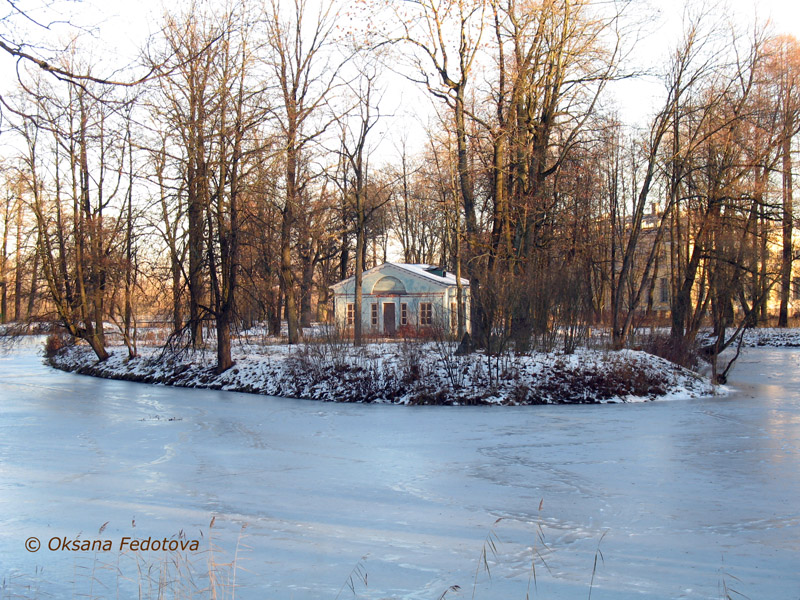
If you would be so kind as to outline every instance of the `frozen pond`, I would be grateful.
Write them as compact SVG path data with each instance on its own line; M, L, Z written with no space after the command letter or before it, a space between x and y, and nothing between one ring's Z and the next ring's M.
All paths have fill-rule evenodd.
M0 586L0 597L118 597L113 585L140 585L142 578L116 549L123 537L166 539L181 533L206 547L210 519L216 517L211 536L220 552L189 555L195 563L231 561L239 538L236 599L334 599L355 569L367 575L367 586L353 578L358 598L436 599L453 584L461 587L446 598L471 598L478 568L476 598L525 599L534 546L537 585L531 597L557 599L587 598L598 544L602 555L594 579L592 599L671 598L721 598L726 585L754 599L795 600L800 596L800 350L752 349L740 360L731 382L740 390L729 397L632 405L452 408L328 404L213 391L175 389L96 379L52 371L28 348L0 358ZM73 539L113 540L113 552L52 551L45 547L53 537ZM479 567L479 557L488 535L496 535L496 557L488 553L491 581ZM165 552L138 555L152 569L163 568ZM34 535L44 543L37 553L26 552L25 541ZM340 598L354 597L346 584Z

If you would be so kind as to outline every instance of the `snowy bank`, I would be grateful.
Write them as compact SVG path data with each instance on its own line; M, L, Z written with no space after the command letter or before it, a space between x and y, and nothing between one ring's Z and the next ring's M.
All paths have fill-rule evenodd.
M320 342L294 346L242 346L235 354L236 365L222 374L215 373L215 359L213 353L194 353L179 358L164 354L158 349L142 349L141 356L129 360L124 349L116 349L105 362L99 364L88 346L79 345L63 348L48 360L52 366L67 371L107 378L177 386L228 390L294 398L342 402L378 402L408 404L466 405L489 404L517 405L563 403L630 402L659 399L679 399L710 395L715 392L707 379L665 360L640 351L624 350L617 352L583 350L571 355L537 353L532 355L491 357L481 354L456 356L452 344L410 342L369 344L357 349L343 343Z
M800 347L800 328L755 328L744 331L744 345L750 347Z

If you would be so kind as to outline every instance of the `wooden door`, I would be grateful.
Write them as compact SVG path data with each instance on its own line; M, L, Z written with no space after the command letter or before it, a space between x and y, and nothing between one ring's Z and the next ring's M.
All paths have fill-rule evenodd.
M395 303L385 303L383 306L384 334L388 336L393 336L396 332L396 318Z

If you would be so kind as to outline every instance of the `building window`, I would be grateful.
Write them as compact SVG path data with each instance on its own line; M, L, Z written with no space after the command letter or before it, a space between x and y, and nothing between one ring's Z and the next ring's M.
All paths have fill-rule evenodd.
M793 295L792 293L793 300L800 300L800 278L796 277L792 281L792 289Z
M423 302L419 304L419 323L421 326L432 325L433 323L433 318L432 303L427 302Z
M400 326L404 326L408 325L408 305L405 303L401 303L400 308Z
M670 289L669 282L667 278L661 278L659 281L660 285L659 286L659 299L660 303L669 303L670 295Z
M456 302L451 302L450 318L450 322L451 330L455 331L458 327L458 311Z
M378 314L379 316L378 309L378 304L376 303L372 303L371 306L371 323L373 327L377 327L378 325Z
M346 313L346 323L348 327L354 325L355 316L354 305L353 303L348 303Z

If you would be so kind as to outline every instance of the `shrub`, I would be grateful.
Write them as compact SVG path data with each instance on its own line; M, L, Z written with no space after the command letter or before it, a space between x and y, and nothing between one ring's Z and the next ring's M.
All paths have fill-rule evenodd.
M45 341L44 354L46 358L51 358L60 352L63 348L74 345L74 340L71 335L63 331L59 331L49 334Z
M699 357L697 345L692 343L687 343L683 338L677 339L673 338L669 333L653 333L643 344L642 349L646 352L665 359L681 366L691 369L696 369L699 362Z
M399 344L399 351L400 363L402 367L401 372L401 383L405 385L411 385L421 380L423 376L422 368L423 360L423 346L418 342L412 341L406 338Z

